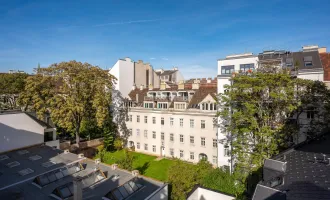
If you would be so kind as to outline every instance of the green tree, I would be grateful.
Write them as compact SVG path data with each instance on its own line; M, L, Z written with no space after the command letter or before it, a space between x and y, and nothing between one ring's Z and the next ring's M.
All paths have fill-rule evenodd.
M25 73L15 73L11 74L7 73L3 73L1 74L0 75L0 97L1 101L0 104L0 108L3 107L3 108L12 109L18 108L18 104L17 100L19 96L19 95L24 89L26 81L27 76L29 75Z
M133 165L134 157L131 152L130 153L126 147L124 150L124 157L118 160L118 165L122 168L130 171L133 170Z
M83 63L75 61L71 61L69 62L63 62L58 64L54 64L47 68L38 69L37 77L45 77L40 80L50 79L49 84L53 84L49 88L39 87L39 78L33 78L31 82L32 87L26 87L26 96L24 99L25 101L33 99L32 106L39 114L49 111L52 119L57 125L75 133L76 142L79 146L81 126L84 119L94 119L98 127L102 127L105 121L108 116L111 103L111 94L114 77L109 74L105 71L96 66L93 66L87 63Z
M121 150L123 147L123 143L122 139L120 139L119 137L115 139L114 142L114 148L117 150Z

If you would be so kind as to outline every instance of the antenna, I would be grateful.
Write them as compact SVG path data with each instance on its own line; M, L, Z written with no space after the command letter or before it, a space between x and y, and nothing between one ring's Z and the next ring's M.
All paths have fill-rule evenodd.
M314 154L314 164L318 163L317 162L317 158Z
M323 160L325 163L326 161L326 154L322 154L324 159Z

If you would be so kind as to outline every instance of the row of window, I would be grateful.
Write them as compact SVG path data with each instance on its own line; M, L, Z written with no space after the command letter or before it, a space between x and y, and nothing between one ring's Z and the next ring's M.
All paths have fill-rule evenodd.
M216 111L217 109L217 104L215 103L201 103L202 110L211 110L212 112L212 110Z
M204 120L200 120L201 124L200 125L201 129L205 129L206 127L206 121ZM194 119L190 119L190 128L195 128L195 121ZM183 118L180 118L179 121L180 127L183 127L183 122L184 122ZM161 125L165 125L165 121L164 117L161 117ZM170 118L170 125L173 126L174 124L174 118ZM144 123L148 123L148 116L144 116ZM136 122L140 123L140 115L137 115ZM155 124L156 124L156 117L152 117L152 123ZM129 121L132 122L132 115L129 115ZM216 128L216 123L213 123L213 128ZM216 118L215 117L213 121L216 122Z
M231 74L233 73L235 69L233 68L236 66L232 65L228 65L230 66L221 66L221 74ZM253 63L249 63L251 64L240 64L240 71L242 72L246 72L250 70L254 70L255 68Z
M174 157L175 156L174 151L173 147L172 149L171 147L169 150L169 155ZM190 152L190 160L195 160L195 154L194 152ZM184 158L184 150L180 150L179 152L179 156L180 158ZM212 162L215 164L217 164L217 156L213 156ZM152 152L156 153L156 145L152 145ZM144 144L144 150L147 151L148 151L148 144ZM138 141L136 148L139 149L141 148L140 144ZM205 158L204 156L200 156L200 160Z
M201 137L201 146L206 146L205 137ZM179 139L180 143L184 143L184 135L180 134L179 137ZM195 142L195 138L194 136L190 136L190 144L194 144ZM170 135L170 142L174 142L174 135L172 132ZM213 139L213 147L217 148L217 139ZM161 140L165 140L165 136L164 132L161 132ZM148 138L148 131L146 130L144 130L144 137L147 138ZM152 133L152 138L155 139L156 139L156 133L154 130ZM136 129L136 132L137 136L140 136L140 129ZM132 136L132 129L130 129L130 132Z

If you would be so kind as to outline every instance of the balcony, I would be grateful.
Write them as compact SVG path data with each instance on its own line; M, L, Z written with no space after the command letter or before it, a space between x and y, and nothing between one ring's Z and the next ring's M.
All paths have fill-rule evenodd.
M155 97L145 96L144 99L144 101L155 101Z
M171 98L169 97L156 97L154 101L161 102L170 102L171 100Z
M176 97L175 97L173 101L176 102L188 102L189 100L188 96L178 96Z

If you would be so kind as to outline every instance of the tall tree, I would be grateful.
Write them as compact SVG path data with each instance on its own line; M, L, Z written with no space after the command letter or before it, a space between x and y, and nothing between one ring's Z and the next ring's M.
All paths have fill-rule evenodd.
M38 70L38 77L44 77L44 79L50 79L48 83L52 83L50 90L43 88L30 87L31 89L27 88L26 93L30 93L36 98L32 98L37 102L41 101L42 106L32 106L38 111L39 109L41 113L48 111L50 114L53 121L61 127L74 132L75 134L77 146L79 144L80 138L79 136L83 119L87 119L94 118L98 126L102 127L109 114L111 102L111 89L113 85L114 77L109 74L105 71L96 66L93 66L87 63L83 63L75 61L54 64L47 68L42 68ZM39 85L35 82L39 80L34 79L31 81L33 85ZM39 94L47 94L47 98L43 99Z

